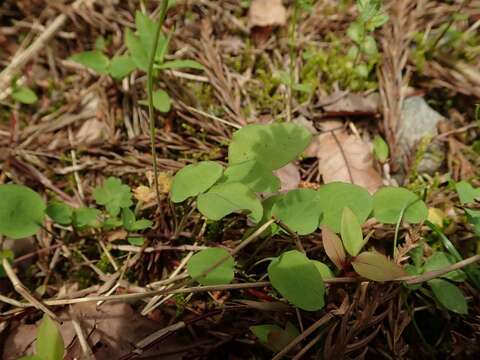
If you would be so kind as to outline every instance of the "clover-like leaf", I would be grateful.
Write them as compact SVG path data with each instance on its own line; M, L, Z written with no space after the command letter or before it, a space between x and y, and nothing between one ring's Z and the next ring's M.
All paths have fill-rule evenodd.
M247 211L249 216L254 222L258 222L262 219L263 211L262 204L255 194L246 186L240 183L226 183L213 186L208 192L200 194L197 199L197 208L206 218L213 220L219 220L228 215L234 212Z
M35 234L40 228L42 224L45 211L45 205L39 194L25 186L13 184L2 184L0 187L0 234L7 236L13 239L18 239L27 237Z
M81 208L77 209L74 209L73 214L72 222L74 227L81 229L81 228L90 227L94 228L99 226L100 224L98 219L100 215L100 211L98 209L90 208Z
M266 169L275 170L280 168L286 165L293 160L303 152L309 144L311 139L311 134L305 127L292 123L275 123L266 125L255 124L248 125L235 132L229 147L229 165L235 165L250 160L255 160L261 163Z
M273 206L272 211L273 216L280 220L292 230L296 232L300 235L305 235L314 232L318 227L320 219L321 211L315 191L311 189L296 189L290 191L277 200Z
M131 190L129 186L122 183L120 179L113 177L109 177L103 184L102 186L95 189L93 195L97 204L105 206L105 207L109 214L115 217L119 214L121 209L130 207L133 203L132 202L132 195Z
M137 231L146 229L152 226L152 222L150 220L144 219L136 220L136 216L132 210L128 208L124 208L123 210L122 208L122 222L125 229L129 231Z
M359 186L347 183L339 182L331 182L320 187L317 191L317 195L322 211L321 225L325 225L335 232L339 233L341 229L341 220L343 209L348 206L357 217L359 222L363 223L371 213L373 205L373 199L367 190Z
M428 217L428 209L424 202L414 193L406 189L398 187L385 187L378 190L373 196L373 203L374 217L379 221L386 224L397 224L403 212L403 219L410 223L421 223Z
M218 163L210 161L203 161L196 164L187 165L176 173L172 181L170 195L172 202L177 203L182 202L188 198L196 196L206 191L210 188L221 178L223 171L223 167Z
M434 294L436 299L446 308L451 311L460 314L468 314L468 307L467 302L463 293L458 287L446 280L440 279L433 279L427 282Z
M200 251L191 257L187 264L188 275L203 285L221 285L230 283L234 277L234 269L235 263L233 258L226 249L218 248L209 248ZM205 275L201 276L204 272L209 270L214 265L221 261L226 258L226 260Z
M357 256L364 244L362 229L360 224L356 216L350 208L346 207L342 211L341 226L341 236L344 247L348 253L352 256Z
M455 187L459 197L460 201L462 204L466 204L471 203L475 201L475 199L480 199L480 188L475 188L469 183L465 181L461 181L461 182L456 183Z
M325 304L324 295L325 289L322 277L315 264L302 253L296 250L292 250L284 253L273 260L268 267L268 274L273 287L292 304L306 311L313 311L321 309Z
M75 54L70 57L70 61L71 60L80 64L92 70L93 70L99 74L107 74L110 63L109 59L102 52L97 50L92 51L87 51L80 53Z
M73 210L70 206L63 202L55 201L50 203L49 203L46 209L46 212L49 217L57 223L61 225L67 225L71 224L73 215Z
M354 270L360 275L368 279L380 282L390 281L406 275L406 272L398 265L384 255L375 251L364 252L355 257L354 261L352 263Z
M57 326L53 320L49 316L45 314L42 320L38 329L37 339L36 344L36 355L45 360L62 360L64 353L64 344L62 336Z
M299 335L298 329L292 324L288 322L285 329L283 329L279 326L275 324L267 324L252 326L249 328L252 332L258 339L260 343L275 352L281 351L284 348L294 339Z
M247 161L230 166L225 171L223 179L222 177L222 182L239 182L246 185L254 192L276 192L280 187L280 180L272 172L272 171L266 168L260 163L255 160L249 160Z

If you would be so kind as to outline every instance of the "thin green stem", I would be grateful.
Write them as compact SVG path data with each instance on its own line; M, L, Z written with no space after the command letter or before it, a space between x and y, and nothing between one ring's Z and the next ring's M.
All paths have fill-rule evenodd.
M159 18L155 34L154 41L150 54L147 75L147 82L148 104L149 113L150 133L151 150L153 162L154 180L158 209L161 213L161 205L158 181L158 172L156 151L155 146L156 130L154 117L153 94L153 69L160 35L166 16L168 5L168 0L162 0Z
M399 232L400 226L404 216L404 214L406 210L409 205L408 205L403 208L402 209L395 228L394 241L393 248L393 252L394 256L396 255L397 251L397 245Z

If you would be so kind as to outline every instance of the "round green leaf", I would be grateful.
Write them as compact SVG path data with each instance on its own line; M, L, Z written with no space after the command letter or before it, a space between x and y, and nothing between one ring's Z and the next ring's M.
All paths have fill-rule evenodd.
M168 94L168 93L163 90L157 90L152 93L153 104L154 108L161 112L165 113L170 111L171 107L171 100Z
M458 287L446 280L440 279L433 279L427 282L438 301L449 310L456 313L461 314L468 314L468 307L467 302L464 295Z
M258 222L262 219L263 211L262 204L254 193L246 186L240 183L226 183L222 184L216 185L207 192L199 195L197 199L197 208L206 218L213 220L219 220L232 213L245 210L249 211L249 215L254 222Z
M366 189L356 185L340 182L333 182L321 186L317 191L318 200L323 213L321 221L321 225L326 225L335 232L339 233L341 229L341 220L343 209L346 207L350 208L356 216L359 222L363 223L371 213L373 205L373 199Z
M53 220L57 223L61 225L68 225L72 223L73 210L70 206L65 203L56 201L48 204L46 211L47 215Z
M313 261L309 260L305 255L296 250L291 250L274 259L270 264L268 268L269 277L273 287L292 304L306 311L313 311L321 309L325 304L324 298L325 288L321 275Z
M9 184L0 185L0 234L7 236L13 239L18 239L27 237L35 234L41 226L45 211L45 205L40 195L27 187L21 185Z
M177 203L182 202L188 198L196 196L212 187L220 178L222 175L223 169L221 165L215 162L209 161L203 161L196 164L187 165L184 168L177 172L173 179L170 194L172 202Z
M280 220L292 230L296 232L300 235L305 235L314 232L318 227L321 213L321 209L318 203L318 199L314 190L310 189L296 189L290 191L273 204L272 213L276 218Z
M203 285L221 285L230 283L234 277L234 269L235 263L233 258L225 249L219 248L208 248L197 253L187 262L187 270L189 275ZM208 270L214 265L223 259L228 257L228 259L204 276L199 276L203 273Z
M414 193L406 189L398 187L385 187L378 190L373 196L373 201L374 217L379 221L386 224L396 224L398 221L404 210L403 219L410 223L421 223L428 217L428 209L424 202Z
M357 256L364 244L362 229L360 224L357 218L350 208L345 207L342 213L341 224L341 233L342 241L346 251L352 256Z
M258 124L248 125L235 132L229 147L229 162L232 166L249 160L256 160L262 164L266 169L275 170L280 168L286 165L302 153L309 144L311 139L311 134L308 130L301 126L293 123L273 123L275 124L262 125Z

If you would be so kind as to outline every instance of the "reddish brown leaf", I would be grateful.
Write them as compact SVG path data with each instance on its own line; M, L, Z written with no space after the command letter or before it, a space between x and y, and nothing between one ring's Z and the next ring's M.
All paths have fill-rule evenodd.
M346 259L346 255L340 237L326 226L321 226L323 243L324 249L327 255L330 259L337 267L337 268L342 269Z
M394 280L395 279L407 275L403 268L398 265L384 255L375 251L370 252L364 252L358 255L352 263L355 270L358 274L368 279L381 282Z

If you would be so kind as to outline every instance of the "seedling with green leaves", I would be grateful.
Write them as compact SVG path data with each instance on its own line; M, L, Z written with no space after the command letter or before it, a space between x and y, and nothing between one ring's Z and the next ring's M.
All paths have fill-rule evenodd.
M400 223L421 224L427 219L428 209L424 202L414 193L404 188L384 187L372 195L359 186L339 182L322 185L319 190L297 189L278 194L280 182L273 172L297 158L309 144L311 136L303 127L290 123L274 123L267 125L248 125L234 133L228 151L228 165L225 169L220 163L205 161L186 166L174 176L171 191L171 201L178 203L195 198L198 211L207 219L217 221L234 214L246 214L257 229L272 218L276 221L270 228L269 237L276 234L293 235L308 235L322 228L324 251L341 274L354 270L360 277L379 282L392 281L409 275L405 269L382 253L372 248L365 251L370 235L363 236L362 225L371 216L381 223L396 227L394 246L395 250ZM291 304L306 311L315 311L324 307L325 280L334 276L328 265L308 257L299 250L289 250L270 260L268 274L273 288ZM437 301L451 311L463 313L466 308L465 298L457 288L441 279L432 279L422 291L430 292ZM194 278L213 263L222 259L227 253L222 249L211 248L200 252L188 263L189 274ZM222 284L233 280L235 261L231 259L222 263L223 277L216 274L199 282L203 284ZM414 274L419 275L439 268L431 265ZM441 289L449 292L448 300L438 294ZM386 159L385 149L381 149L382 158ZM469 200L475 195L469 190Z
M0 196L5 200L0 203L0 234L12 239L19 239L35 235L43 226L45 215L61 226L70 226L78 232L89 231L111 230L122 227L130 233L134 233L148 229L152 226L152 221L145 219L137 219L135 212L130 209L133 205L131 189L117 178L109 177L103 185L95 189L93 195L97 204L105 209L100 209L91 207L73 208L64 202L53 200L47 206L39 194L25 186L12 184L0 184ZM139 239L133 240L138 244Z
M357 7L359 14L356 20L350 24L347 30L347 34L354 44L349 48L348 55L354 63L354 71L363 78L367 78L375 65L378 62L379 56L377 45L375 39L372 35L375 30L387 22L389 18L381 8L382 0L357 0Z
M126 55L116 55L110 59L102 50L102 48L73 55L70 59L102 75L109 75L116 79L123 79L135 70L139 70L148 73L149 65L149 60L154 46L157 23L144 13L137 11L135 17L136 33L129 29L125 30L125 43L128 50ZM202 65L195 61L190 59L182 60L166 60L170 41L173 31L173 29L168 36L159 35L158 44L156 48L154 60L154 77L158 77L161 71L187 68L201 70L203 69ZM170 111L171 101L168 93L161 89L158 89L153 92L153 104L156 109L161 112L166 112ZM148 105L147 101L142 101L141 104Z

